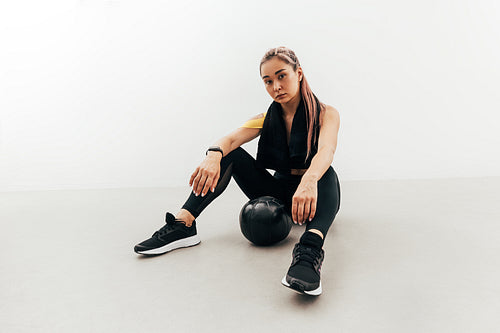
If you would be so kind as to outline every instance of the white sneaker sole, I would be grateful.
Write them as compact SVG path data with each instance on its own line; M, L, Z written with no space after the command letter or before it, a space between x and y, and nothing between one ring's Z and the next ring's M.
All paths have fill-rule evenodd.
M180 248L193 246L198 244L202 241L197 233L196 235L178 240L171 243L165 245L161 247L149 250L141 251L137 251L137 253L141 254L152 255L157 254L161 254Z
M303 292L292 287L286 280L286 275L285 275L282 280L281 283L285 286L302 295L305 294L313 296L317 296L321 294L322 293L322 289L321 280L319 286L319 287L313 290L308 291L304 290Z

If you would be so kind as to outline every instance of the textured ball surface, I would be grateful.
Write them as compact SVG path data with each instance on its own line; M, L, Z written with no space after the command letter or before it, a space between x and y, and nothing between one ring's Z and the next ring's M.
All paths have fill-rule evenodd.
M264 196L248 201L241 209L239 218L241 231L247 239L256 245L264 246L274 244L285 239L288 235L292 227L291 216L287 213L285 205L279 200L273 197L268 196Z

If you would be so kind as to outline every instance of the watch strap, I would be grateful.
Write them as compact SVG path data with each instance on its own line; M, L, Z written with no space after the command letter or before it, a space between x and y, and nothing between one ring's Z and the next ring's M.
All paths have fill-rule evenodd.
M207 155L209 151L217 151L221 153L223 157L224 153L223 155L223 150L218 146L212 146L208 148L206 152L206 156Z

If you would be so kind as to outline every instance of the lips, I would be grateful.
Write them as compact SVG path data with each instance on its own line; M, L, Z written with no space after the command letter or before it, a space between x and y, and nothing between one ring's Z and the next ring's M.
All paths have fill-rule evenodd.
M280 98L284 96L285 94L286 93L282 94L281 94L276 97L279 98Z

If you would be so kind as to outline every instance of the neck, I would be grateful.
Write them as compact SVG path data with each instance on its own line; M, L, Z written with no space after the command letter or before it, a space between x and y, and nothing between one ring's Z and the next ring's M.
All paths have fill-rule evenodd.
M300 103L300 101L301 97L300 92L289 101L285 103L280 103L283 110L284 115L287 116L293 116L295 113Z

